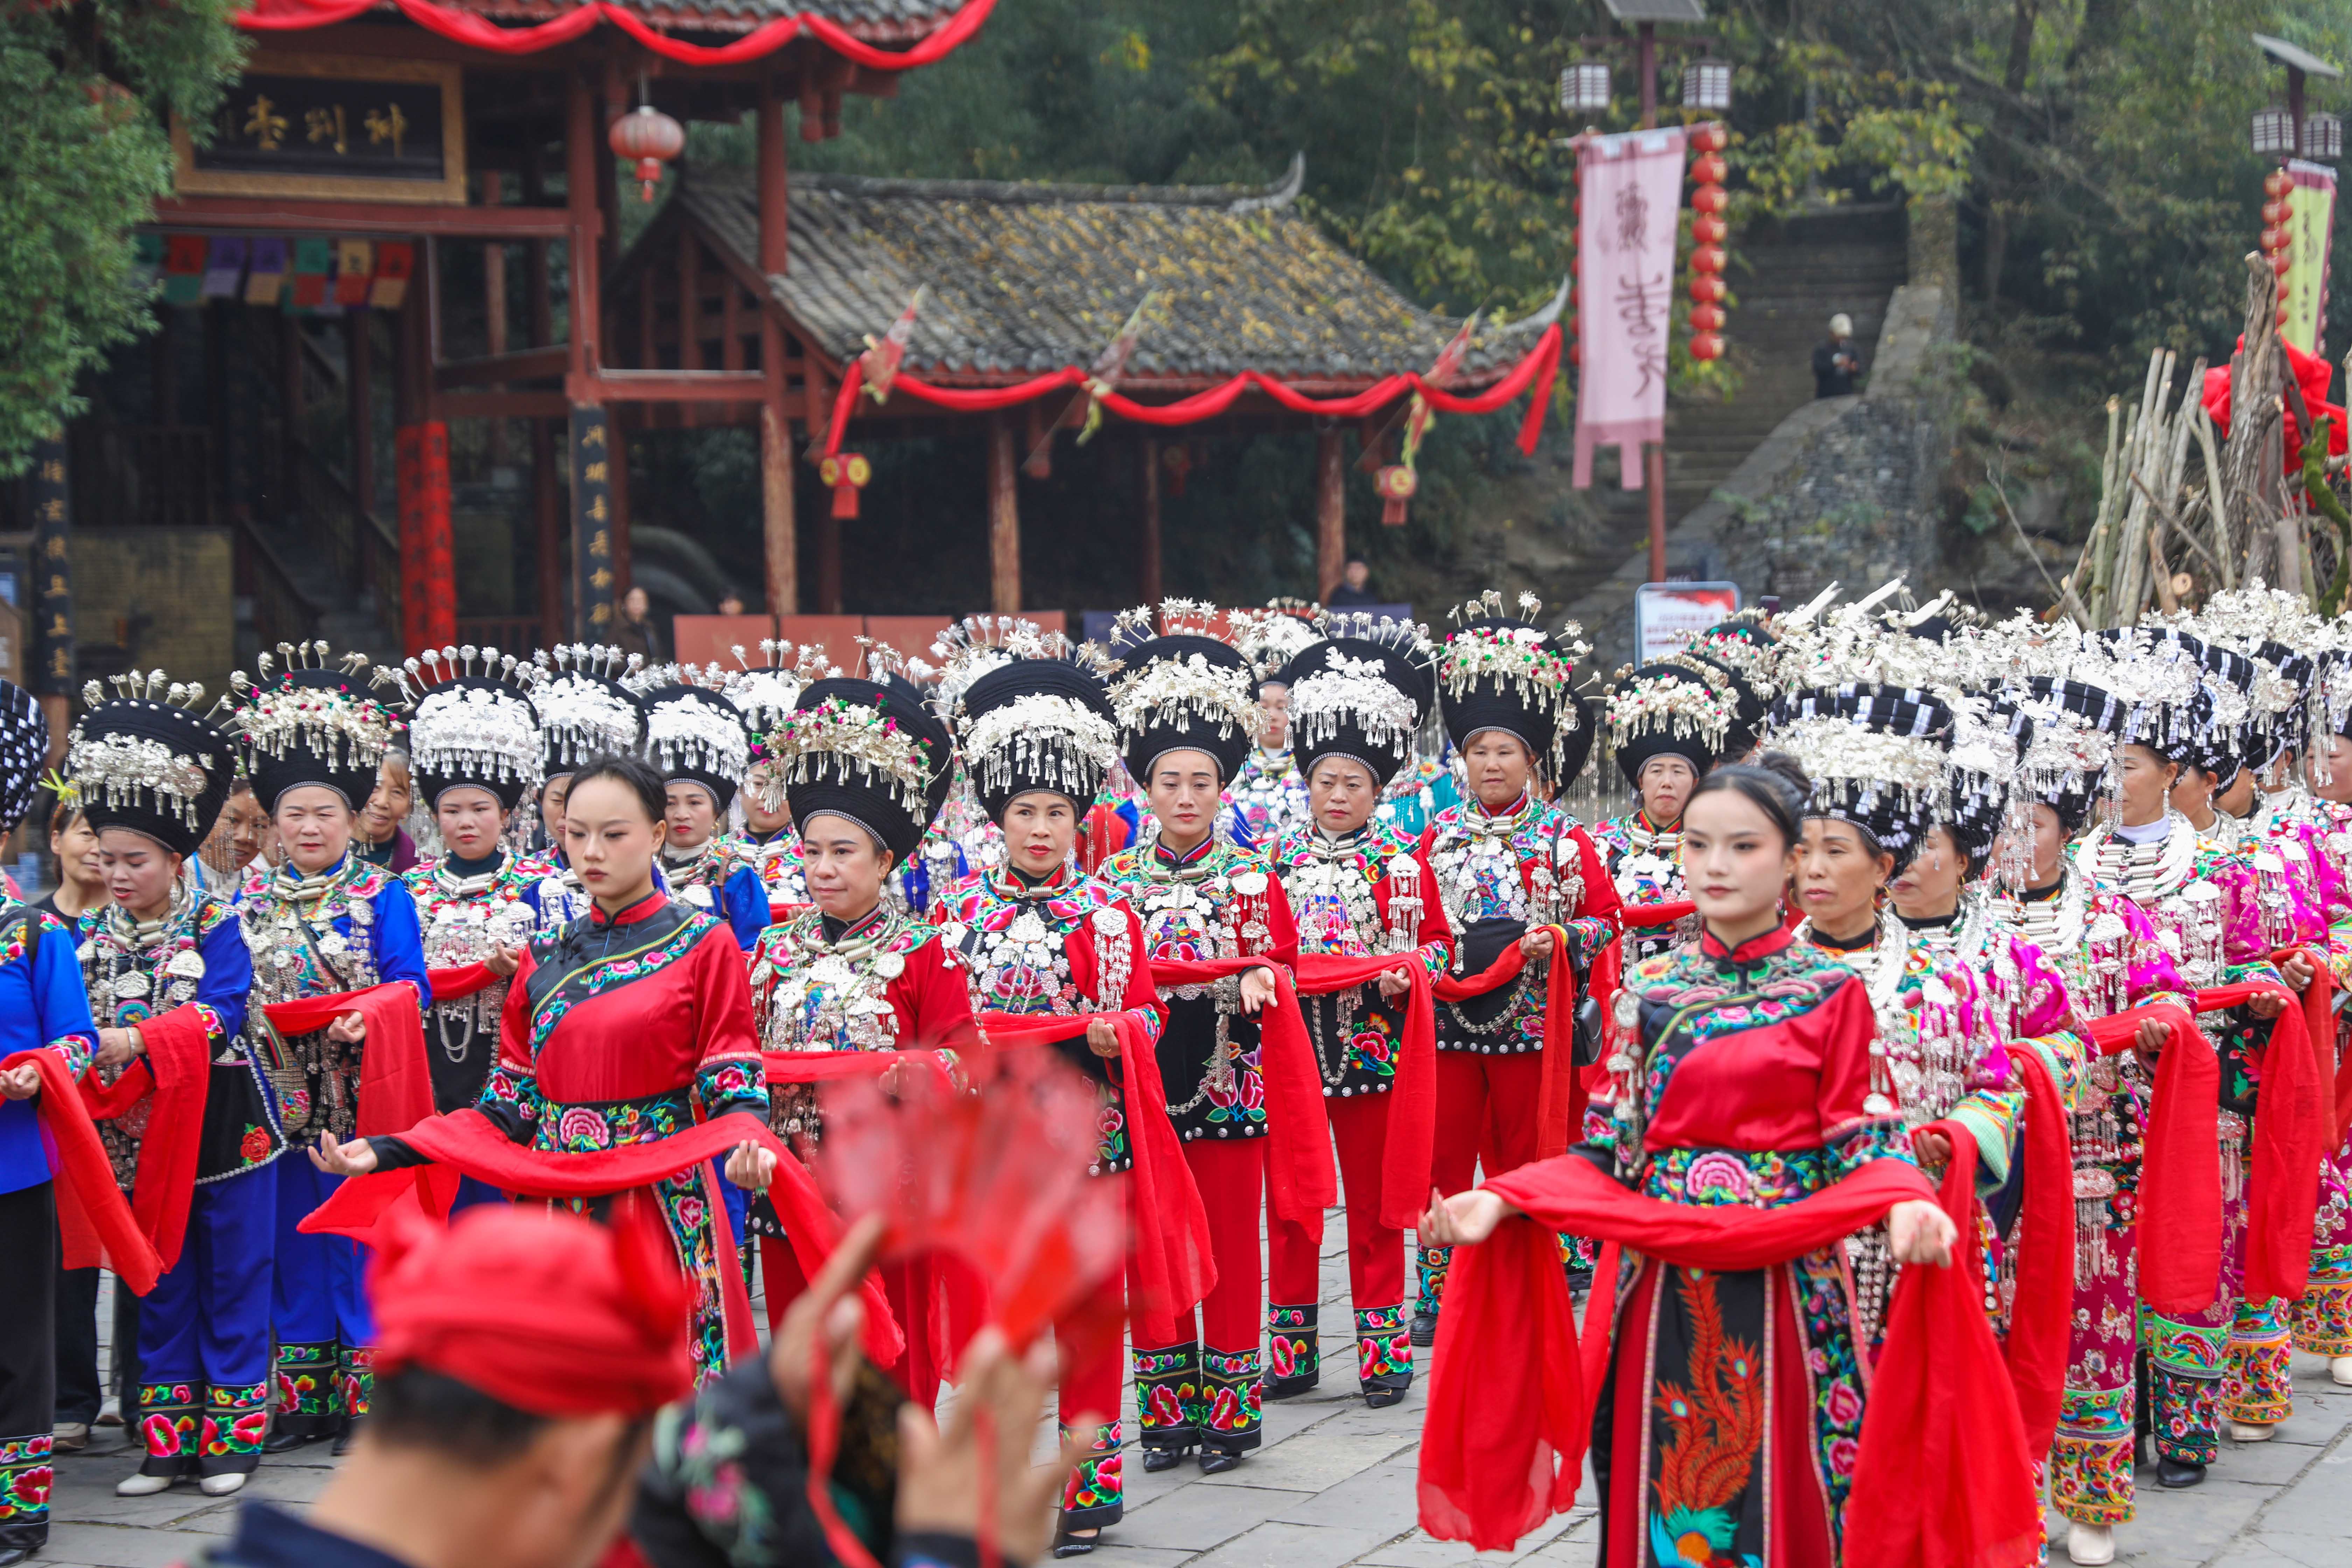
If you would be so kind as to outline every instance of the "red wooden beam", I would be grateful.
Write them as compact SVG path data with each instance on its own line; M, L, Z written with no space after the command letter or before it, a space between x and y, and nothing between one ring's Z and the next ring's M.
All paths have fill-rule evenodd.
M572 403L564 392L548 391L447 392L436 396L434 416L444 420L467 417L567 419Z
M559 344L515 351L436 365L434 371L434 384L441 389L562 377L568 368L570 356L568 346Z
M298 198L191 195L158 200L154 223L166 228L220 230L298 230L312 234L396 237L431 233L457 238L530 240L567 237L572 218L563 208L501 205L496 207L306 200Z
M592 379L591 389L600 400L658 403L761 402L766 395L766 380L761 373L716 371L619 370L609 368Z

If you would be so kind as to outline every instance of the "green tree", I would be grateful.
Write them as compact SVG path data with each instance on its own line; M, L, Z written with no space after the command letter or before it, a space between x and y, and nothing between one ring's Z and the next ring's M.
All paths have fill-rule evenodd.
M222 93L241 68L245 47L231 21L236 0L66 0L58 5L12 5L0 21L0 97L9 105L0 125L0 475L20 472L33 446L85 406L74 390L79 375L113 346L145 330L150 320L147 294L133 282L131 226L152 216L152 203L173 186L173 152L164 117L174 114L202 135Z

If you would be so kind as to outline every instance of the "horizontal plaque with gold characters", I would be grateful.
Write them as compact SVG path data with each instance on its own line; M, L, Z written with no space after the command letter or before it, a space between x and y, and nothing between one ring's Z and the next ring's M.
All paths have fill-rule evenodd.
M467 201L461 67L456 63L268 52L257 53L217 111L211 143L197 147L184 122L173 121L177 194L267 196L458 204Z

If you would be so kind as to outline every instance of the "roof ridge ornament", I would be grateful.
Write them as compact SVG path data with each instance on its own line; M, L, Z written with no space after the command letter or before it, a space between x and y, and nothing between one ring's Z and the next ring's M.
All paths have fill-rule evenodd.
M1306 165L1304 150L1297 151L1282 179L1259 194L1233 201L1225 210L1235 215L1283 208L1292 204L1303 191Z

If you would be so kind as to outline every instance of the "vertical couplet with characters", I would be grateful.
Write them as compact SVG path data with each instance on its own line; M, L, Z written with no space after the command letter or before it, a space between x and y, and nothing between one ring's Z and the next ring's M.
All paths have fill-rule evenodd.
M75 692L77 674L69 541L72 522L68 448L61 434L37 443L26 487L31 512L34 560L31 574L32 651L37 662L31 686L45 700L44 706L59 708ZM52 712L53 732L62 738L61 711Z
M451 481L449 476L447 426L443 421L429 421L400 427L395 436L395 490L401 548L402 628L404 651L410 655L455 642L457 626Z
M572 493L574 531L574 603L578 634L594 642L608 638L615 619L611 464L621 459L614 450L611 426L603 407L579 405L571 413Z

